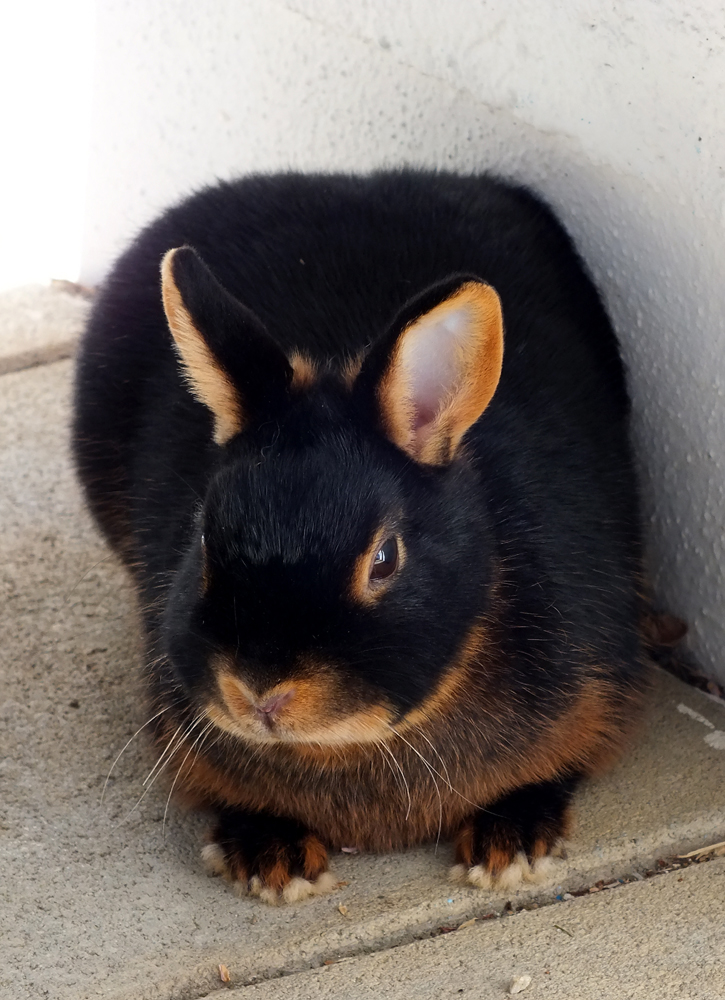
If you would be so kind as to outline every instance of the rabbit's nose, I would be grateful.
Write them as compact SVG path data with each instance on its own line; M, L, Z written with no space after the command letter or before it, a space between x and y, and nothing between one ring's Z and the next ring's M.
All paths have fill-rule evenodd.
M254 710L257 717L267 726L271 728L283 707L291 701L295 694L294 688L290 690L280 693L274 695L261 704L255 705Z

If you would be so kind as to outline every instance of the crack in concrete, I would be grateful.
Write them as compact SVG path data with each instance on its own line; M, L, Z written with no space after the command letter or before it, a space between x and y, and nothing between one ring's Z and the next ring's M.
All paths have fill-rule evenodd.
M214 997L264 983L283 979L327 966L338 965L369 955L387 953L415 942L426 940L465 929L479 922L500 920L524 911L532 911L544 909L603 891L610 891L669 874L673 875L697 864L706 863L725 854L724 844L717 844L692 852L688 856L672 855L657 859L654 868L646 868L642 871L632 869L626 874L608 881L601 879L589 886L558 894L552 898L538 900L532 897L516 907L511 899L497 910L460 917L456 923L449 925L443 924L431 929L401 933L397 940L381 947L372 944L331 954L325 959L313 962L304 967L284 969L268 974L255 974L210 994L206 991L187 995L189 1000L199 1000L207 996ZM572 938L571 932L557 927Z
M77 338L52 344L9 355L5 357L0 357L0 376L52 363L74 357L77 345Z

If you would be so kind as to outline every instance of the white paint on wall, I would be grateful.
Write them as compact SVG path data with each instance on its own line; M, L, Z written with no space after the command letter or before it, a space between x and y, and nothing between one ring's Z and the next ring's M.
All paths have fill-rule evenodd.
M690 646L705 668L725 679L725 579L722 520L725 514L725 284L721 275L725 237L725 136L720 128L725 102L725 9L711 0L632 0L628 4L579 0L557 5L528 0L399 0L292 0L219 0L205 8L191 0L100 0L99 58L84 279L95 282L136 228L179 195L214 179L253 170L299 169L360 170L405 162L467 170L491 169L530 185L546 197L566 223L602 291L622 342L635 404L634 436L641 462L652 580L659 601L690 623Z
M76 280L80 269L84 194L89 145L93 36L93 0L26 0L22 3L4 3L0 20L0 134L3 148L0 157L0 290L31 282L46 282L52 277ZM0 327L0 338L7 332Z
M685 714L695 721L698 722L711 730L715 730L715 726L712 722L702 715L683 703L679 703L676 708L681 714Z
M712 731L704 736L704 741L710 746L715 749L725 749L725 732L717 729L712 722L702 715L683 703L678 703L677 710L682 714L684 714Z

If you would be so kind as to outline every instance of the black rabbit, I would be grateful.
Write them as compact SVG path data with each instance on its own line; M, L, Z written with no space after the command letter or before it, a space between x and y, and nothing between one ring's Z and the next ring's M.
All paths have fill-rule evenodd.
M74 441L78 470L97 521L136 579L148 642L148 685L159 743L181 800L216 812L219 821L204 853L210 865L266 900L295 899L331 888L326 848L389 850L442 836L455 838L458 876L483 887L534 878L566 826L576 784L616 758L637 719L647 686L638 499L628 436L628 397L616 339L595 290L566 234L546 207L530 193L489 177L403 170L362 176L258 176L201 190L147 227L114 267L93 310L78 364Z

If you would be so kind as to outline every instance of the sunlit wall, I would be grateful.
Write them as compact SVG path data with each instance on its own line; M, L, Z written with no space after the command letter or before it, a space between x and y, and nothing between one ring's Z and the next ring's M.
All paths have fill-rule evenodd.
M246 170L294 167L356 170L404 162L477 170L489 168L532 185L555 206L577 243L605 296L629 365L635 408L634 432L640 461L650 542L650 571L659 601L690 621L692 648L705 666L725 678L725 407L725 168L725 6L706 0L577 0L556 3L527 0L217 0L204 6L196 0L100 0L99 55L84 264L86 280L96 281L134 230L167 202L201 183Z
M94 41L94 0L28 0L3 4L0 16L0 236L0 290L53 277L76 279L79 274L84 217L84 201L88 156Z

